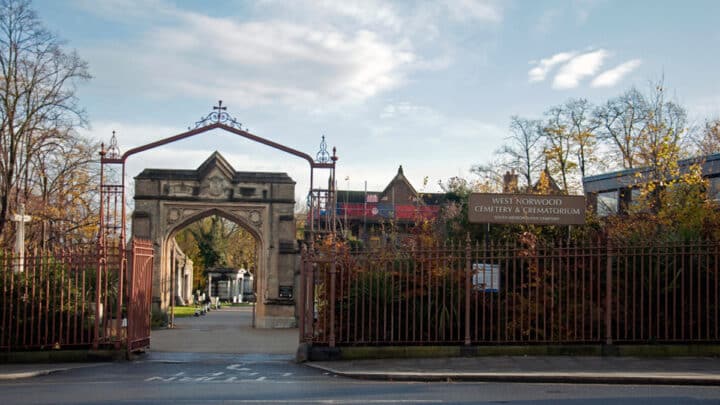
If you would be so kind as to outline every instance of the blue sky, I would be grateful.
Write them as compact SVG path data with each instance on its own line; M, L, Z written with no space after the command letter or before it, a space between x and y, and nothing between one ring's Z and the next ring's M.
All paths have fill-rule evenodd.
M116 129L121 150L177 134L208 113L220 98L232 114L255 134L315 155L322 135L339 150L339 189L382 189L402 164L406 175L418 190L438 191L437 182L453 176L471 177L470 166L488 161L507 135L510 116L540 117L545 110L572 97L584 97L599 103L634 85L643 90L659 77L694 121L720 116L720 32L719 1L619 1L605 0L527 1L462 0L389 2L369 0L295 1L37 0L33 3L44 23L89 62L93 79L79 87L79 96L91 123L87 135L107 141ZM195 168L216 149L238 170L287 171L297 182L297 198L307 193L309 174L306 162L225 133L211 133L134 157L127 163L130 178L144 168Z

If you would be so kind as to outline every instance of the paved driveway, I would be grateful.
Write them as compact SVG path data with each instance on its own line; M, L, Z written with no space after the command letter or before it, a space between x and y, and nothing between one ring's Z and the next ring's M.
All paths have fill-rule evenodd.
M189 352L196 353L271 354L294 355L298 345L298 329L252 329L252 307L225 307L219 310L212 311L205 316L181 318L175 318L175 328L170 329L152 330L150 352Z

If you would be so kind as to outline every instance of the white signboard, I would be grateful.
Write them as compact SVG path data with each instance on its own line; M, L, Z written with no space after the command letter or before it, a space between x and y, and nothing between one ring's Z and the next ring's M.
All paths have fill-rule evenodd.
M472 279L473 289L477 291L492 292L498 292L500 288L500 264L474 263L472 266L473 272Z

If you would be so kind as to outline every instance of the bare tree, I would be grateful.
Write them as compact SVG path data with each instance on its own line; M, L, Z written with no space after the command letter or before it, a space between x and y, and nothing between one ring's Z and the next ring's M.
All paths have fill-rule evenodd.
M498 185L502 184L504 171L515 171L522 177L526 187L532 186L534 177L540 170L542 166L543 156L541 145L542 132L541 121L524 118L512 115L510 125L510 135L506 139L506 143L495 152L496 161L489 165L475 165L472 170L488 183Z
M597 142L596 133L599 123L592 115L592 105L584 98L568 100L563 106L565 118L576 149L577 159L581 177L586 177L588 166L596 162L596 156L595 151Z
M25 200L38 220L33 222L31 240L41 241L43 247L70 242L88 242L96 238L96 226L98 222L97 187L99 180L98 166L96 160L99 148L97 143L80 137L70 137L62 142L46 148L33 155L29 166L33 175L24 185Z
M524 177L527 187L533 186L533 177L541 169L543 158L542 151L540 147L542 134L540 121L522 118L517 116L512 116L510 124L511 136L508 138L509 144L501 148L500 153L509 157L513 167Z
M696 141L698 152L703 155L707 155L711 154L720 153L720 118L716 118L714 119L707 119L699 133L699 137Z
M63 50L61 40L45 29L32 9L29 0L0 0L0 236L4 234L11 207L21 198L27 195L26 187L33 175L31 166L33 157L55 144L63 142L66 134L73 128L84 123L84 112L78 107L76 95L76 83L90 78L87 65L76 53Z
M682 134L686 133L687 117L685 109L675 102L666 100L665 89L662 79L656 83L652 84L652 88L646 99L647 112L645 113L646 121L637 141L637 155L642 166L657 167L661 166L667 161L674 162L687 155L683 150L683 139Z
M598 123L599 138L611 144L611 154L618 158L622 163L622 168L629 169L636 167L637 153L638 147L637 143L646 123L648 107L645 98L634 86L619 96L609 100L603 105L595 109L595 118Z
M571 123L568 119L568 110L561 106L557 106L548 110L545 114L546 118L546 122L543 128L543 133L546 144L545 153L549 167L553 173L558 174L562 183L562 188L565 193L569 192L570 188L571 172L577 167L576 163L572 161L571 157L575 152L576 146L571 129Z

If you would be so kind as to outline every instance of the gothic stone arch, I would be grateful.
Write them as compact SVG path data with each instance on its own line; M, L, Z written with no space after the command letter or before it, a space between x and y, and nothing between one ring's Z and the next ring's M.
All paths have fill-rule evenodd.
M172 170L146 169L135 178L135 209L132 216L132 236L140 238L149 239L154 242L156 259L153 272L153 309L167 310L170 302L170 243L176 232L192 222L214 214L222 216L239 224L248 230L256 239L258 263L255 276L257 284L256 326L261 328L292 327L296 325L295 308L299 266L298 250L295 238L294 203L295 182L285 173L236 172L218 152L214 152L197 170Z

